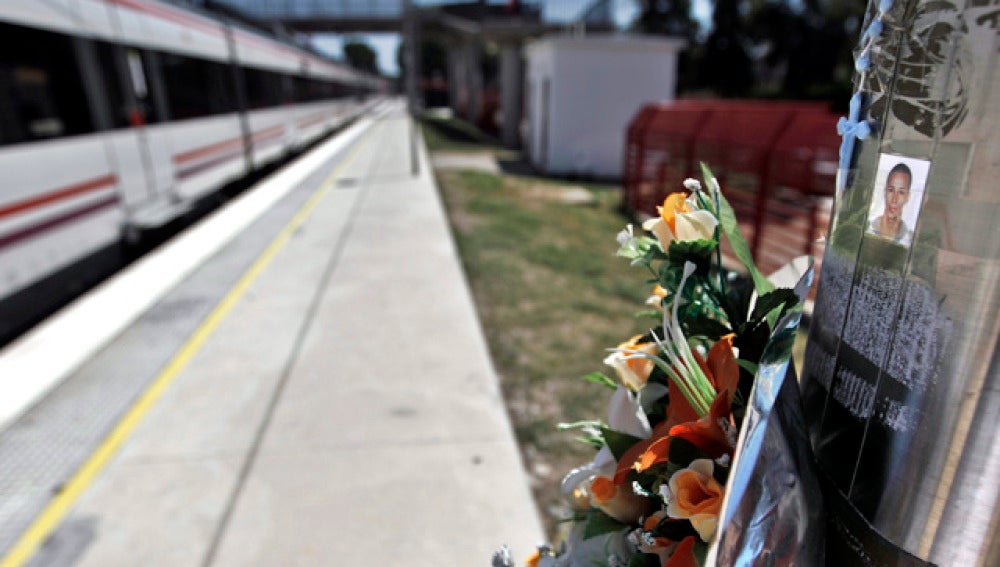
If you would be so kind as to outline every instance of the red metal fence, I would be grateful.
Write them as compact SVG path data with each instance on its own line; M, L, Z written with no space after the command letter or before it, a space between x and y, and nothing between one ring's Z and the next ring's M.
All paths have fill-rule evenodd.
M736 212L759 265L765 271L776 269L799 254L822 252L814 249L815 240L826 224L822 205L832 196L840 140L836 133L837 116L831 115L822 103L720 100L716 101L682 100L669 104L650 104L642 108L631 121L627 131L624 160L624 207L634 215L653 215L668 193L682 190L682 181L688 177L700 178L698 165L702 160L712 168Z

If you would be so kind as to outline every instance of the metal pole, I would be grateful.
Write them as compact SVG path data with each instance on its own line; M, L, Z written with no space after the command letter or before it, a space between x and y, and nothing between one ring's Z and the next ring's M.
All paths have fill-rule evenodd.
M420 173L418 141L418 135L417 131L418 123L416 116L411 116L410 129L410 151L411 173L414 177L418 177Z
M420 72L419 65L419 30L418 9L413 6L411 0L404 0L404 34L406 45L405 55L406 65L405 89L406 91L408 112L410 121L410 134L409 138L410 150L411 172L414 177L419 176L419 160L417 144L417 122L419 109L418 96L418 84Z

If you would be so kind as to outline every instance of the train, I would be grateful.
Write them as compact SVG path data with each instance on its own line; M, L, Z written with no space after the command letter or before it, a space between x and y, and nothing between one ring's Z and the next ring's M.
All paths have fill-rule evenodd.
M85 287L101 276L84 268L101 255L113 255L148 232L183 217L190 208L234 180L264 168L304 148L367 111L387 92L386 80L360 72L238 22L190 7L149 0L3 0L0 4L0 346L25 329L37 314L58 306L67 287Z

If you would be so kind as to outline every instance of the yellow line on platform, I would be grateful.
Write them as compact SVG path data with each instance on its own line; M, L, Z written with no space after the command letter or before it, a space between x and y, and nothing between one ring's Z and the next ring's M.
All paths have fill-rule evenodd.
M0 563L0 567L20 567L32 557L40 546L58 526L75 502L126 440L154 403L197 353L241 297L290 239L292 235L309 217L342 173L357 157L362 147L369 144L371 136L368 130L344 159L325 179L296 214L201 324L179 351L84 464L63 487L23 534Z

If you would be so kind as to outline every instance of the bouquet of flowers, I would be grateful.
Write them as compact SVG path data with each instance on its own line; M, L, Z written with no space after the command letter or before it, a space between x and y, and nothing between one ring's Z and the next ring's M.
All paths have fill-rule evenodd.
M761 494L752 490L755 466L762 456L760 445L768 435L761 434L738 491L753 495L754 502L727 502L728 484L741 446L755 443L748 436L746 420L765 425L782 382L771 383L776 391L762 395L771 401L753 402L755 378L763 359L770 365L774 357L766 353L780 337L783 352L789 351L804 296L811 281L811 272L792 288L778 288L758 271L732 211L711 172L703 166L705 185L691 178L683 183L687 191L668 195L657 216L642 225L653 236L637 235L630 225L618 235L618 255L649 271L652 293L648 300L657 323L644 335L635 336L610 349L604 363L613 370L613 377L597 372L584 378L612 391L607 421L589 421L559 426L581 432L581 439L597 450L593 461L568 473L561 484L573 512L570 532L558 550L542 545L526 562L532 567L600 565L630 567L703 566L723 524L733 516L724 510L749 507L749 516L760 515ZM749 281L723 269L719 245L722 237L728 238L732 251L749 272ZM514 566L506 549L494 556L494 566ZM782 494L770 494L768 504L775 508ZM780 358L783 376L789 358ZM746 533L735 538L744 547Z

